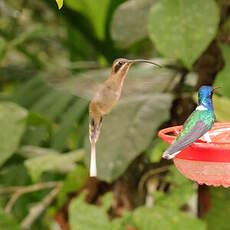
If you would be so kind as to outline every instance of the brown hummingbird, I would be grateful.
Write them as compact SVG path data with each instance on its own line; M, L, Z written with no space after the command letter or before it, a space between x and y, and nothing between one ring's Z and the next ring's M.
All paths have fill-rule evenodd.
M118 101L120 97L123 85L124 80L127 75L129 69L132 64L139 62L143 62L155 65L156 66L161 67L161 66L151 61L142 59L129 60L123 58L119 58L114 61L112 65L112 70L109 77L100 89L94 96L89 105L89 138L91 145L91 151L90 172L90 176L97 176L96 161L96 143L99 136L102 123L103 116L108 115L114 106Z

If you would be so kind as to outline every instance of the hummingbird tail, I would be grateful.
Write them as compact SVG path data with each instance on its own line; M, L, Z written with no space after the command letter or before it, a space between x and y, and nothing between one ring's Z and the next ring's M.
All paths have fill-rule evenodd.
M91 152L90 167L90 177L96 177L97 175L96 159L96 148L95 141L92 141L91 144Z
M176 155L180 153L180 151L178 151L174 153L170 153L166 150L163 154L162 158L169 160L174 158Z

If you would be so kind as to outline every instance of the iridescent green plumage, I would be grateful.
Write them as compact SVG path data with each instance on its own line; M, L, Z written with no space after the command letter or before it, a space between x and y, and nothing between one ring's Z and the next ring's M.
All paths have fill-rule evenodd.
M183 126L183 129L177 137L175 141L181 137L184 136L189 133L198 121L202 121L203 122L207 125L209 129L211 128L215 120L215 116L213 111L207 110L195 110L189 117L186 121Z

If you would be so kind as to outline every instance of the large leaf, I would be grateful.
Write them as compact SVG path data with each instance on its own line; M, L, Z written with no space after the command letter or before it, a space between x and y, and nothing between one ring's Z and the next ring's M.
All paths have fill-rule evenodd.
M137 41L146 37L147 37L147 24L148 14L150 10L150 8L154 3L157 0L130 0L120 5L116 11L113 17L112 25L111 30L113 39L117 42L120 46L125 47Z
M153 144L153 148L152 148L150 153L148 154L150 154L151 162L155 163L160 161L162 157L162 153L168 148L168 144L164 142L159 138L155 139L157 140L154 140Z
M68 173L65 180L64 181L60 191L58 195L58 207L60 208L64 203L67 197L67 194L73 192L77 193L76 192L83 187L86 182L88 178L88 171L85 167L78 165L75 169Z
M222 97L215 95L214 94L213 99L214 109L217 121L229 121L230 119L230 110L225 108L230 108L230 99L227 97Z
M97 206L89 204L86 203L83 198L83 194L82 194L77 198L73 200L72 201L69 207L69 217L70 229L73 230L79 230L77 229L84 230L123 230L127 228L128 230L128 226L132 221L132 217L130 212L124 212L121 218L117 218L113 221L109 221L109 216L108 218L107 212L112 205L113 198L112 193L106 193L102 198L102 204L101 206Z
M1 103L0 106L0 126L1 130L0 137L0 166L17 150L21 137L23 134L25 129L27 112L26 110L13 103Z
M157 49L165 56L182 60L186 67L191 68L192 65L207 47L215 36L216 34L217 28L219 21L219 13L217 3L213 0L177 0L173 1L169 0L162 0L155 4L150 11L149 23L148 27L150 37L153 41Z
M155 199L155 203L157 206L164 207L170 209L174 208L179 210L182 206L188 204L190 199L192 198L192 196L196 194L196 188L194 187L192 182L188 180L182 175L181 175L175 167L171 167L169 174L166 179L169 183L170 185L169 190L167 193L161 192L155 192L154 195Z
M149 208L141 207L135 210L133 214L133 217L135 225L139 230L177 230L188 229L205 230L206 228L204 223L200 220L191 217L179 211L172 209L163 208L158 206L154 207L156 208Z
M223 69L218 74L215 81L214 85L215 87L217 86L222 88L218 90L223 95L227 97L230 97L230 62L230 47L227 45L223 45L222 43L221 48L223 55L225 63L225 65Z
M162 122L167 120L169 116L169 110L172 100L172 96L168 94L153 94L140 97L124 99L113 111L110 115L103 120L102 131L98 142L97 143L97 155L98 177L109 182L119 177L126 169L131 162L143 151L147 148L158 128L162 123ZM89 149L87 157L88 155L87 162L89 158Z
M202 221L185 214L178 210L165 208L165 207L156 206L153 208L140 207L136 209L131 213L127 212L119 218L117 218L113 221L109 221L106 211L109 206L103 207L104 205L100 207L98 206L87 204L83 199L82 195L72 201L69 208L69 212L70 230L76 230L80 229L85 230L95 230L99 229L104 230L114 230L129 229L149 230L153 229L154 230L162 229L169 230L188 229L205 230L205 223Z
M225 188L213 188L211 189L212 201L212 205L210 210L206 217L207 227L208 225L208 230L216 230L218 225L218 230L225 230L229 229L229 225L228 221L227 221L230 215L230 208L229 204L230 200L230 193L229 189Z
M18 165L14 165L3 168L2 172L1 170L0 173L0 186L18 186L28 184L30 181L30 179L26 169L24 165L22 164L16 164ZM17 179L20 178L20 180ZM16 175L18 176L15 176Z
M104 209L100 207L98 207L94 205L90 205L84 202L83 197L84 196L82 196L78 198L73 200L70 205L69 210L69 217L70 229L73 230L109 230L110 228L110 224L106 213Z
M74 125L77 119L78 120L83 115L87 108L88 104L89 103L85 100L84 100L78 99L80 100L76 100L76 102L69 107L67 111L63 114L61 119L60 124L57 128L57 130L55 135L53 138L51 145L54 148L60 151L64 149L66 144L67 139L70 135L71 132L76 132Z
M47 149L47 154L29 159L25 161L25 165L27 168L30 174L32 179L35 181L39 179L43 172L52 171L67 172L73 170L75 167L75 162L80 160L82 159L84 154L84 150L77 150L69 153L63 154L53 151L52 153L50 149ZM39 149L38 147L34 147L34 149L35 150L31 149L32 151L38 151Z
M6 229L13 230L20 230L20 227L16 220L10 215L5 213L4 212L4 211L0 209L0 229L2 230Z
M172 90L179 81L180 77L175 71L163 68L156 68L151 65L139 64L138 66L134 66L130 69L127 77L124 83L121 100L126 97L136 97L154 93L164 92L166 91L168 92ZM70 91L77 96L85 98L89 100L97 91L100 87L103 82L109 77L111 69L103 69L101 70L94 70L79 74L73 78L65 79L65 81L60 81L56 83L52 82L52 78L49 80L53 86L59 89L66 90Z
M110 1L108 0L100 0L100 3L94 0L65 0L65 5L83 14L84 16L88 17L94 27L95 31L96 34L99 39L103 39L105 34L106 23L106 19L109 5Z

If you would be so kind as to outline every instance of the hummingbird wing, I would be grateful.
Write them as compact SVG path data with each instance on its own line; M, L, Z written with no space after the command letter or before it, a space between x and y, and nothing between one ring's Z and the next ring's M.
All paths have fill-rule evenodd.
M182 150L187 147L205 134L210 128L209 126L205 124L202 120L198 120L193 127L188 133L183 136L179 137L164 153L162 157L166 159L171 159L176 155Z

